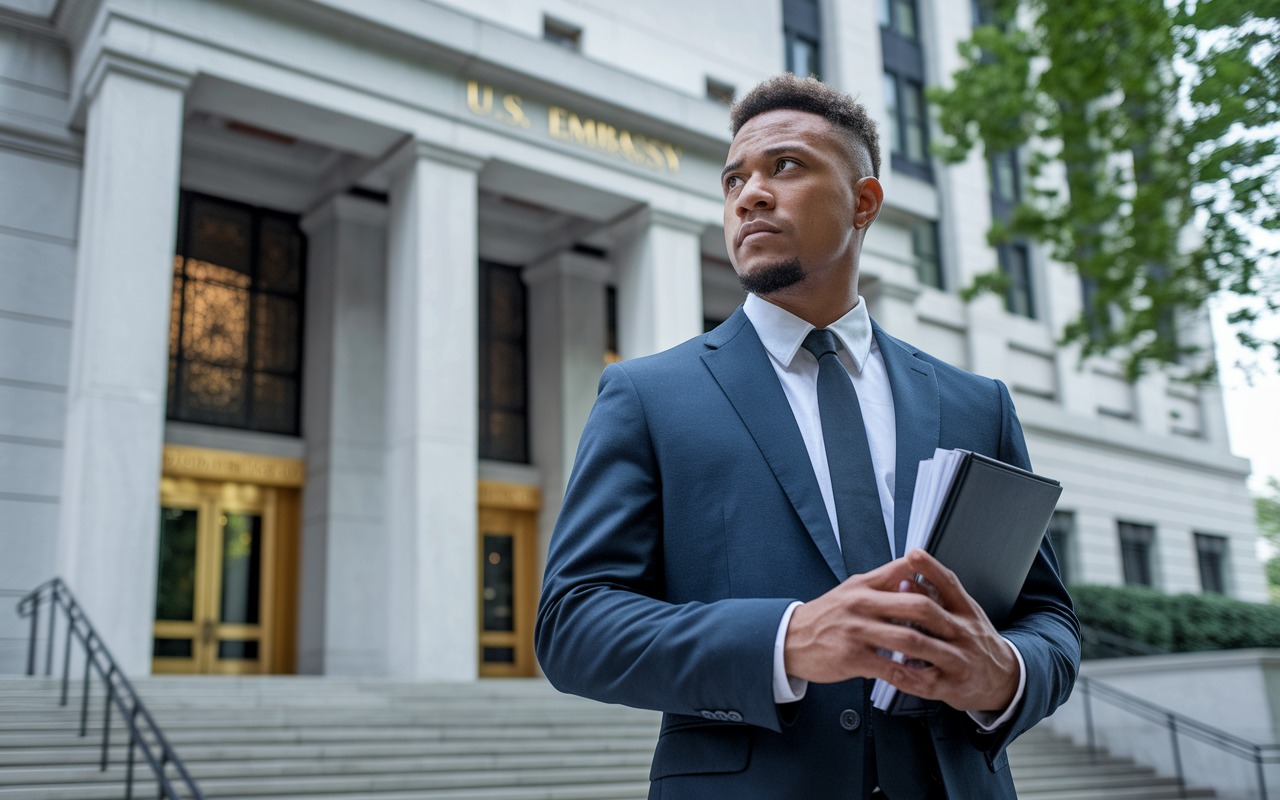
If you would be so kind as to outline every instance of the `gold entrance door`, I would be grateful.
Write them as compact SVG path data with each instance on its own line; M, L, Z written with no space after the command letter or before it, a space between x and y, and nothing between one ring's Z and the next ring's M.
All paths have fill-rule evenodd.
M536 675L536 662L533 650L533 629L539 588L535 564L537 513L540 506L540 492L534 487L480 481L479 486L478 528L479 532L479 633L480 661L479 674L483 677L524 677Z
M206 480L207 474L225 473L228 464L238 464L244 476L264 473L251 467L264 465L260 457L191 448L166 448L166 474L162 478L157 584L153 648L153 673L252 674L292 671L293 595L296 591L296 536L298 489L239 480Z

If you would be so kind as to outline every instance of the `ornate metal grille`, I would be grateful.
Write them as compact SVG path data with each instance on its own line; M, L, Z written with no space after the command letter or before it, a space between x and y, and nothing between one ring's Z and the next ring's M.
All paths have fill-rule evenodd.
M480 265L479 355L479 453L481 458L528 463L527 374L527 332L526 293L518 268L482 261Z
M298 433L305 240L296 217L186 191L181 196L177 253L175 257L170 337L170 364L167 414L170 419L292 435Z

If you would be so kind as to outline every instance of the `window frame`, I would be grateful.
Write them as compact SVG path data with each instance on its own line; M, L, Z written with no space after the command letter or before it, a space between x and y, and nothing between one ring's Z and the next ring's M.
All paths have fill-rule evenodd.
M477 354L477 452L480 459L509 463L532 464L530 418L530 371L529 300L528 291L522 280L520 267L481 259L479 263ZM519 409L497 406L492 397L490 361L494 339L490 303L491 284L488 277L494 269L512 272L521 289L522 315L523 327L519 338L523 379L521 405ZM500 442L496 438L487 436L487 414L493 411L517 413L522 417L521 458L513 459L498 451Z
M177 345L168 354L168 377L165 402L165 420L293 437L301 436L306 356L305 346L308 249L308 238L301 228L299 215L182 188L180 192L174 257L185 260L180 272L176 265L171 275L171 283L182 280L177 304L171 303L171 315L177 314L177 321L171 320L171 337L176 331ZM241 414L246 424L234 424L197 418L182 412L186 405L184 380L187 364L201 360L186 357L182 343L186 326L187 282L194 279L186 274L186 259L192 258L194 218L192 204L206 203L238 210L249 215L249 273L247 317L244 402L245 406ZM296 303L296 368L290 375L274 369L259 369L254 366L258 342L258 306L263 295L284 298ZM261 287L261 240L263 224L268 218L290 225L297 234L298 284L295 292L285 292ZM254 425L255 402L252 379L260 374L293 380L295 384L295 399L287 430Z
M1225 536L1195 532L1193 536L1199 577L1202 592L1226 595L1228 590L1229 538ZM1213 559L1216 573L1216 588L1209 587L1206 577L1206 555Z
M1155 587L1155 570L1153 560L1153 553L1156 536L1155 526L1118 520L1117 525L1121 559L1122 575L1125 585ZM1130 553L1140 559L1135 565L1137 574L1130 571Z

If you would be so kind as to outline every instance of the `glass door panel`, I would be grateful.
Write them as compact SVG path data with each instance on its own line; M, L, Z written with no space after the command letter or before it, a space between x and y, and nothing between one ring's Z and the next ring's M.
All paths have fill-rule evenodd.
M480 546L480 627L479 636L480 676L505 677L534 675L534 656L532 650L532 633L536 590L533 562L535 516L533 512L521 510L479 508Z
M240 674L264 672L266 627L262 620L269 618L270 593L263 584L264 575L270 575L277 490L268 487L165 478L162 482L156 609L153 648L153 671L157 673L225 673Z

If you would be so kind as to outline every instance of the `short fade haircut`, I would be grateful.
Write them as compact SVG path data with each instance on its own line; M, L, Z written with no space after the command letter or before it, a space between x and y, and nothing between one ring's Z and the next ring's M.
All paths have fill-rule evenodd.
M800 78L791 73L784 73L765 80L755 87L733 106L730 112L730 130L733 136L751 119L769 111L785 109L812 113L822 117L842 132L846 133L855 145L861 145L869 156L872 175L879 179L881 163L878 132L865 107L848 94L839 91L811 77ZM855 162L854 166L861 172L865 172L863 164Z

